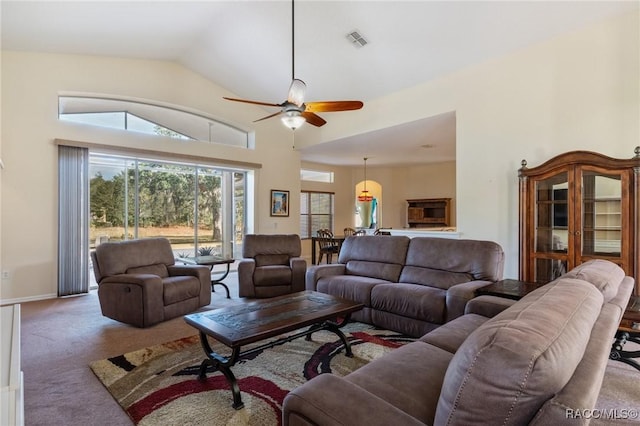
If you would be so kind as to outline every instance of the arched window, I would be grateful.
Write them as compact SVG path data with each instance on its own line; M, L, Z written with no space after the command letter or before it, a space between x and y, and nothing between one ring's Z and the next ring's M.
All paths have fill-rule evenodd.
M75 96L59 96L59 119L79 123L146 133L186 140L193 140L230 145L247 148L249 144L249 133L241 129L206 116L154 104L124 100L106 98Z

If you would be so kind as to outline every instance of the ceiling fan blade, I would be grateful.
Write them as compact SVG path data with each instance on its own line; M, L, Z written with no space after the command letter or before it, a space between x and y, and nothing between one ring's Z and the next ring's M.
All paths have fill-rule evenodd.
M304 103L304 97L306 90L306 85L303 80L297 79L293 79L289 89L287 101L299 107Z
M317 127L320 127L327 123L324 119L317 115L312 112L305 111L300 114L305 118L308 123Z
M275 113L264 117L256 120L253 121L256 122L257 122L271 118L280 114L281 114L281 111Z
M359 101L322 101L318 102L310 102L306 103L306 112L332 112L353 110L357 110L363 108L363 102Z
M268 103L264 102L248 100L232 98L227 97L223 97L223 99L229 100L231 101L247 103L252 104L267 106L279 107L283 106L280 104Z

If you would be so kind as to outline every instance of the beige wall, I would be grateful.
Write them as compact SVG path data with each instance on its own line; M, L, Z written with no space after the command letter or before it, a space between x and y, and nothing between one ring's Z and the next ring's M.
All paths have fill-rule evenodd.
M640 140L640 11L590 26L590 27L365 104L361 111L332 115L331 124L317 130L307 126L295 133L295 147L357 134L456 110L456 225L465 237L498 241L507 252L505 277L516 277L518 268L518 191L517 170L523 157L534 166L561 152L577 149L598 151L613 157L631 157ZM56 294L57 254L56 153L52 141L55 137L116 145L132 145L169 152L176 149L172 142L128 135L118 132L89 130L57 121L57 95L61 90L121 95L184 105L256 131L257 150L250 152L198 143L181 146L180 150L199 155L255 162L264 165L257 174L256 213L256 232L298 232L299 199L292 197L290 218L269 218L269 189L290 189L293 195L299 191L299 155L293 148L293 137L276 119L254 124L253 119L265 115L262 109L222 102L220 97L230 93L173 63L92 57L2 52L1 154L6 168L1 172L0 269L10 272L10 279L1 281L0 300L37 298ZM419 187L410 187L416 179L397 176L398 171L371 168L371 178L394 188L391 198L385 188L382 225L392 225L398 220L401 202L407 198L424 195ZM361 178L358 170L337 170L336 202L351 204L354 186ZM349 211L336 212L336 228L351 220Z
M2 207L0 221L2 254L0 270L9 272L9 278L1 281L0 300L26 300L57 295L57 150L53 142L55 138L83 141L112 146L132 147L159 151L257 163L263 166L256 171L255 222L252 226L253 232L272 233L298 233L299 200L293 197L288 218L273 218L269 216L270 189L288 189L293 194L299 193L299 153L293 149L292 134L275 119L250 127L245 124L265 114L263 110L249 106L234 105L220 98L227 92L203 78L173 63L83 56L24 53L2 51L2 158L6 166L2 173ZM255 150L197 142L184 142L109 129L102 129L57 121L58 94L70 92L115 95L187 107L255 131Z
M533 167L562 152L578 149L596 151L613 157L628 158L633 156L634 147L640 144L640 10L585 28L497 59L456 72L434 81L365 104L363 110L332 117L331 125L309 143L362 133L450 111L456 111L456 225L465 238L494 240L502 245L506 254L505 277L518 277L518 184L517 171L523 158Z
M444 162L419 166L402 167L390 168L374 168L368 169L368 174L373 178L382 175L379 181L383 187L384 202L382 208L382 227L401 228L407 227L406 219L407 205L406 199L433 198L452 198L452 227L456 222L455 214L456 196L456 162Z

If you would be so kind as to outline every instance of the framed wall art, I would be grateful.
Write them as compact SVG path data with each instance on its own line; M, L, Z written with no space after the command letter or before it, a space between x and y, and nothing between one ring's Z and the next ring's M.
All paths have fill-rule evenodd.
M289 215L289 191L281 190L271 190L271 216L288 217Z

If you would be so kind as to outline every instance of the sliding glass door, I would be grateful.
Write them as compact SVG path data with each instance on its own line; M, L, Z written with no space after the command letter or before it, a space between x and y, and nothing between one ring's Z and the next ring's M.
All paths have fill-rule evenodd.
M91 154L89 167L90 185L90 244L91 250L103 242L152 237L166 237L171 241L176 257L200 254L210 254L228 257L239 257L245 227L246 185L246 171L225 169L199 165L130 158L100 154Z

